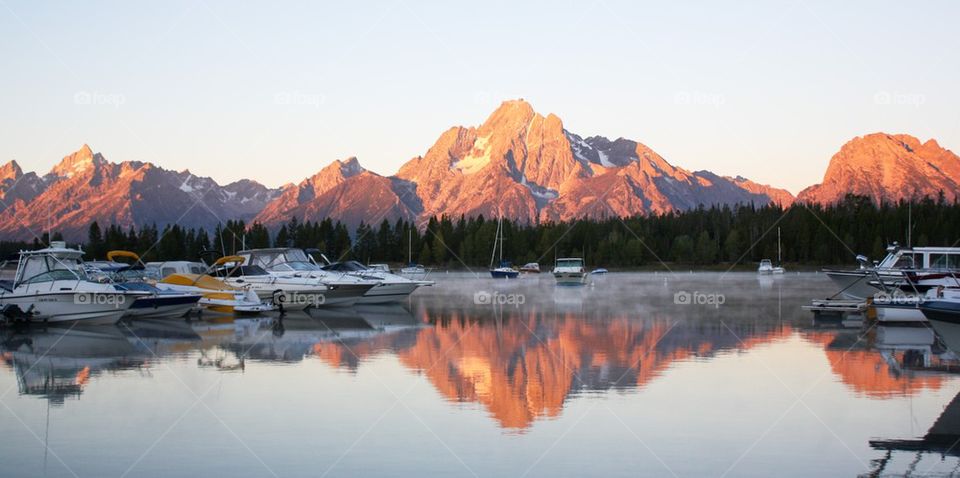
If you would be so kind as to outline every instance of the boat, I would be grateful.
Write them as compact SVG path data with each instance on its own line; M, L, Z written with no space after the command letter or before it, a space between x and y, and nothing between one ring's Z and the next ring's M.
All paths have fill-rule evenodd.
M597 268L590 272L591 275L603 275L608 273L609 271L605 268Z
M928 320L930 325L943 340L945 345L955 352L960 353L960 289L950 288L938 288L927 293L923 300L919 305L919 309Z
M524 264L524 265L520 267L519 271L524 274L531 273L539 273L541 272L539 263L534 262Z
M247 286L241 287L233 286L204 273L194 273L190 262L184 261L177 263L164 263L174 270L155 283L156 287L165 290L200 294L202 296L197 303L199 307L198 311L232 315L239 314L257 314L274 310L275 306L263 302L258 295Z
M0 304L7 315L14 314L14 307L25 320L50 323L67 322L81 322L85 324L114 324L132 307L136 299L147 294L143 292L121 289L110 283L96 282L90 279L83 267L81 259L84 251L65 247L64 241L52 241L49 247L40 250L20 252L16 272L13 281L0 281Z
M374 263L372 264L368 264L366 267L370 270L383 273L393 274L393 272L387 263Z
M773 274L773 270L774 268L771 259L762 259L757 270L758 274L766 275Z
M944 271L957 272L957 266L960 262L960 247L926 247L904 248L895 242L887 248L887 256L881 261L871 264L866 256L858 255L859 268L850 270L824 269L823 271L840 289L839 294L851 299L865 300L878 292L885 291L890 287L898 287L904 283L904 277L907 272L930 271Z
M399 275L412 280L425 280L430 271L422 265L412 262L412 235L413 227L408 227L408 265L400 269Z
M129 251L116 250L107 252L107 261L84 264L93 267L101 273L107 275L107 279L123 290L140 291L148 294L136 299L123 318L144 319L181 318L197 307L197 304L202 297L200 293L194 293L161 289L147 282L145 275L145 266L138 255ZM132 259L135 263L130 265L115 261L122 257Z
M777 233L777 243L778 247L777 256L777 265L772 267L771 273L775 275L785 273L785 269L782 265L781 237L781 232L778 226Z
M502 216L498 218L497 229L495 235L493 249L491 254L490 267L489 272L494 279L510 279L519 277L519 271L513 268L512 263L503 260L503 237ZM498 249L499 244L499 267L493 268L494 259L497 255Z
M320 268L324 271L343 273L364 280L378 283L361 297L357 304L382 304L404 300L417 289L421 287L434 285L433 281L416 280L365 266L357 261L342 261L330 263Z
M308 307L342 307L351 306L359 302L368 292L379 284L378 280L361 278L344 273L323 271L320 266L311 260L305 250L297 248L264 248L239 251L237 256L248 264L240 273L248 276L234 278L231 283L240 283L237 279L253 284L260 294L273 294L278 291L283 290L284 308L288 310L304 309ZM253 267L261 270L252 276Z
M582 258L558 258L552 272L556 281L557 285L584 285L587 275L584 268L584 262Z

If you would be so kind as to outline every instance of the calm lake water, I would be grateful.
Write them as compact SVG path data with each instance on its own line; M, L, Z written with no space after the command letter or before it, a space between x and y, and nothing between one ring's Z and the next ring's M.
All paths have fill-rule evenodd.
M135 322L120 326L0 330L0 475L5 476L523 476L855 476L869 473L918 476L945 475L960 469L956 439L960 438L960 390L956 361L927 327L882 327L854 320L817 320L800 306L836 290L822 274L759 278L755 274L611 273L584 287L556 287L548 274L505 282L452 274L435 275L436 287L422 289L401 306L357 308L287 317L207 321Z

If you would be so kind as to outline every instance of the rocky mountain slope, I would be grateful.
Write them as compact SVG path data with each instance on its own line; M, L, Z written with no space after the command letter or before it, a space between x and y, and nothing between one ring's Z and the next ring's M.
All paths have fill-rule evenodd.
M155 223L159 226L176 223L188 227L210 227L220 221L239 218L251 219L276 197L278 192L246 179L222 187L209 178L195 176L188 171L177 172L165 170L150 163L127 161L118 164L110 162L85 145L77 151L67 156L40 179L33 173L24 174L13 161L2 167L2 183L5 207L0 214L0 237L7 239L31 239L45 231L59 231L72 240L85 239L90 223L96 221L102 225L117 224L126 227Z
M922 143L916 138L907 134L891 135L879 132L861 137L857 137L846 143L831 159L822 183L804 189L798 196L799 200L811 203L831 203L840 200L848 193L870 196L875 202L895 202L901 199L917 199L928 196L935 197L942 191L949 202L957 198L960 180L960 158L951 151L943 148L933 139Z
M453 127L444 132L426 153L405 163L394 178L384 178L364 171L353 157L345 163L337 162L296 186L291 186L256 219L272 227L293 217L315 220L326 214L352 224L415 216L422 221L431 216L504 216L528 222L569 220L576 217L626 216L695 208L700 205L778 202L788 206L794 197L785 190L760 185L741 178L727 178L704 171L692 172L673 166L646 145L622 138L613 141L599 136L585 138L566 130L558 116L537 114L529 103L520 100L504 102L480 127ZM369 191L376 191L379 208L370 205ZM336 187L337 194L322 194ZM347 163L352 174L343 173Z

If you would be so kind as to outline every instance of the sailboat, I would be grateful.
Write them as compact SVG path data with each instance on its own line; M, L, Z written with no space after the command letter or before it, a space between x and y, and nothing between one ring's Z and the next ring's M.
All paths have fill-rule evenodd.
M497 231L495 237L493 250L491 256L490 269L490 273L493 278L503 278L510 279L519 277L519 271L513 268L509 262L503 260L503 238L502 215L498 220ZM493 269L493 262L498 250L498 241L499 243L499 267Z
M413 227L408 227L408 266L401 269L400 271L400 275L409 279L424 279L429 272L425 269L423 265L415 264L412 260L412 235Z
M778 227L778 257L777 266L774 266L770 259L764 259L761 261L757 272L762 275L779 274L783 274L785 271L781 264L781 252L780 229Z
M772 268L772 274L783 274L786 270L782 267L781 238L781 232L778 226L778 257L777 266Z

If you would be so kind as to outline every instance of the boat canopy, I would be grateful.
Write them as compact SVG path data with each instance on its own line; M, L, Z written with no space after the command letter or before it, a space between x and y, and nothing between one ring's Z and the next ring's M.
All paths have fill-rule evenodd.
M162 283L174 285L188 286L192 286L210 290L234 291L240 289L208 275L202 274L172 274L159 281Z

